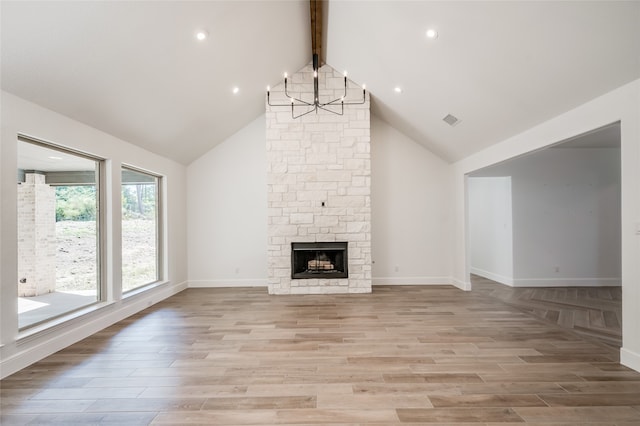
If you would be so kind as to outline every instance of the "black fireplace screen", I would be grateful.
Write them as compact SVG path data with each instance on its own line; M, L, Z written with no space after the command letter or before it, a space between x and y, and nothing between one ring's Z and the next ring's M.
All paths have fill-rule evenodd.
M347 242L294 243L292 245L291 265L292 263L292 279L327 278L348 278L348 271Z

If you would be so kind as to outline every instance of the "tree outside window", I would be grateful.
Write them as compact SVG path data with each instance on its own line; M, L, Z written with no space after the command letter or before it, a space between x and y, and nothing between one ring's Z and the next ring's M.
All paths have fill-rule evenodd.
M158 211L159 177L127 167L122 167L122 189L121 193L122 213L122 291L127 292L160 280L159 271L159 228Z

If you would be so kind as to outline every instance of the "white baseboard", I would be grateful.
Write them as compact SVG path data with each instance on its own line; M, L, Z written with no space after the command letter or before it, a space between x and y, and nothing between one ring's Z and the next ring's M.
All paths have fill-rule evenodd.
M451 285L452 281L450 277L372 277L372 285Z
M267 287L268 283L266 278L259 278L255 279L238 279L190 280L188 283L188 288L214 288L237 287ZM372 280L372 285L455 285L452 281L451 277L374 277Z
M471 267L470 272L475 275L481 276L488 279L510 286L514 286L514 281L512 277L505 276L488 271L479 268Z
M471 288L471 283L468 281L464 281L456 278L452 278L452 285L464 291L471 291L472 287Z
M17 352L0 361L0 378L4 378L46 357L102 330L146 308L186 289L187 283L183 282L175 285L161 286L146 293L142 293L129 300L120 301L116 304L110 304L105 309L89 315L80 322L71 320L67 326L62 326L57 330L48 332L40 336L36 335L28 337L25 342L16 341Z
M620 349L620 363L634 370L640 372L640 354L629 350L624 347Z
M268 287L268 282L266 278L257 278L255 279L219 279L211 280L190 280L188 283L188 288L214 288L237 287Z
M471 286L469 282L465 282L451 277L374 277L372 280L372 285L452 285L462 290L467 291L471 290Z
M622 285L621 278L542 278L536 279L515 279L513 283L513 287L605 287L609 286L614 287L618 287Z
M498 274L478 268L473 267L469 268L471 273L511 287L584 287L621 286L621 278L522 278L516 279Z

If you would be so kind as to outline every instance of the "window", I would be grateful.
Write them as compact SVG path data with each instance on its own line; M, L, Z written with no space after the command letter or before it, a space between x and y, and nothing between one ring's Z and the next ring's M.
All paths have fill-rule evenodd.
M129 167L122 167L122 289L123 293L133 290L160 280L160 223L159 206L160 180L158 176Z
M64 315L95 303L101 300L101 265L100 258L102 243L100 236L100 219L101 205L100 178L103 160L26 138L20 137L18 141L18 171L17 175L18 193L17 213L18 249L18 323L21 330Z

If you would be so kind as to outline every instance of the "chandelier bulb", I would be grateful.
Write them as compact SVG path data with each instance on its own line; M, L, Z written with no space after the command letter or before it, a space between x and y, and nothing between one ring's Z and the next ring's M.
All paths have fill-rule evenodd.
M288 91L288 73L284 71L284 99L288 99L290 102L285 102L272 104L269 97L270 93L270 86L267 86L267 102L269 107L282 107L290 105L291 113L291 117L295 119L299 118L315 111L317 113L321 110L329 112L338 115L344 115L344 105L361 105L366 103L366 85L362 85L363 90L361 100L346 100L348 90L347 71L343 71L344 79L344 91L342 96L321 104L319 101L319 70L318 55L314 53L313 58L313 103L294 98ZM334 106L338 106L337 110Z

